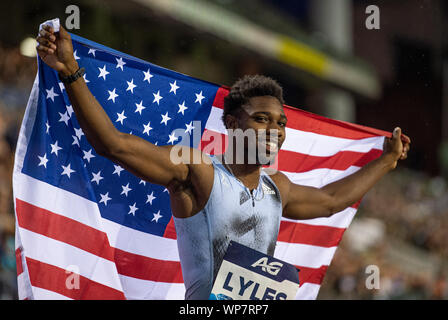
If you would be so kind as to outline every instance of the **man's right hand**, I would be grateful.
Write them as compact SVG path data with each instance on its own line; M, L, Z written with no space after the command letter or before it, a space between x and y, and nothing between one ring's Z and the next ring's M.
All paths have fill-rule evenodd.
M60 31L56 34L51 26L45 24L36 39L39 44L37 47L37 51L42 60L49 66L64 76L70 75L77 71L79 67L73 55L73 48L70 34L60 25Z

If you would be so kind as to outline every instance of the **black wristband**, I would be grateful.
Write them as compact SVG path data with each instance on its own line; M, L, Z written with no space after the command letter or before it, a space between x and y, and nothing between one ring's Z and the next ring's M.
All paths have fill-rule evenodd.
M85 68L83 67L81 67L74 73L68 76L64 77L59 74L58 73L59 78L63 83L68 84L69 84L75 81L79 78L83 76L85 72Z

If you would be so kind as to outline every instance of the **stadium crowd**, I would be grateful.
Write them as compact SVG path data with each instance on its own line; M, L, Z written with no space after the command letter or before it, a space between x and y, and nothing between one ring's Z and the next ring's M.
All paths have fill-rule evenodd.
M319 298L344 299L448 299L447 269L448 253L448 236L446 232L448 225L448 195L446 181L440 177L429 177L421 173L404 169L398 169L386 176L366 195L362 202L355 219L372 218L383 222L385 227L385 236L377 243L361 251L354 249L350 239L344 236L329 268L321 290ZM428 270L415 268L415 272L408 272L399 264L394 264L387 253L393 239L397 240L409 247L414 248L425 258L437 257L437 266ZM378 266L380 273L380 289L367 289L366 282L368 275L366 269L368 265Z
M12 195L12 172L14 160L14 153L20 124L29 94L36 72L36 59L22 56L18 47L7 47L0 44L0 299L13 299L17 298L17 290L14 233L15 226L13 196Z

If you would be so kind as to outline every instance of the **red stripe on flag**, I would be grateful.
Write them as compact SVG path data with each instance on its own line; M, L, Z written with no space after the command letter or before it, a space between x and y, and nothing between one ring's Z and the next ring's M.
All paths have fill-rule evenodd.
M338 245L346 229L319 225L311 225L287 221L281 221L279 233L278 237L278 241L293 243L297 243L317 246L326 247L333 247Z
M50 238L61 241L83 250L111 261L114 261L114 252L108 242L107 235L103 232L77 221L41 208L16 198L16 208L19 226L23 228L43 235Z
M299 275L299 280L300 286L304 284L305 283L311 283L320 285L323 281L323 279L328 268L328 266L322 266L319 268L311 268L300 266L296 266L299 270L300 268Z
M315 156L284 150L280 150L276 159L276 162L273 166L278 168L281 171L300 173L316 169L324 169L345 170L352 166L356 166L361 167L380 156L383 151L378 149L371 149L370 151L365 153L350 151L341 151L334 155L325 157Z
M177 236L174 223L173 217L171 217L171 218L165 229L163 237L171 239L177 239Z
M23 271L23 267L21 254L21 250L22 249L18 248L15 250L16 264L17 272L17 276L19 276Z
M229 91L229 87L223 86L219 88L215 96L214 103L213 101L213 106L222 109L224 108L224 97L228 95Z
M118 273L122 275L140 279L160 282L175 283L183 283L183 281L180 262L176 261L170 261L154 259L148 257L130 253L119 249L115 249L115 256L117 269Z
M288 118L287 127L290 128L305 131L312 132L323 135L356 140L370 137L381 136L391 137L392 133L385 131L364 126L343 121L331 119L306 111L286 105L284 105L285 114Z
M29 272L31 285L37 287L52 291L73 299L92 300L124 300L125 298L123 292L117 290L91 280L85 277L65 270L61 268L26 257L26 261ZM79 287L68 288L67 284L76 285L79 279Z

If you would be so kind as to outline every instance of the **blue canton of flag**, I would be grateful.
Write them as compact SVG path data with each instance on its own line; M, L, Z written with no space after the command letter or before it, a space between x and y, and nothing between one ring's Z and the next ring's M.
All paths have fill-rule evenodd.
M102 217L131 228L148 233L163 236L165 229L171 218L171 213L168 190L161 186L148 183L128 172L119 165L97 154L87 140L78 122L64 87L56 72L39 60L39 92L37 114L22 172L32 177L81 196L97 203ZM116 128L120 131L138 136L157 145L166 145L179 143L181 139L175 134L174 129L182 129L194 136L196 130L204 130L217 91L219 86L189 77L157 66L108 48L72 34L75 58L80 66L86 69L84 79L93 95L104 109ZM192 139L189 146L197 148L199 142ZM200 121L201 127L193 127L193 121Z

